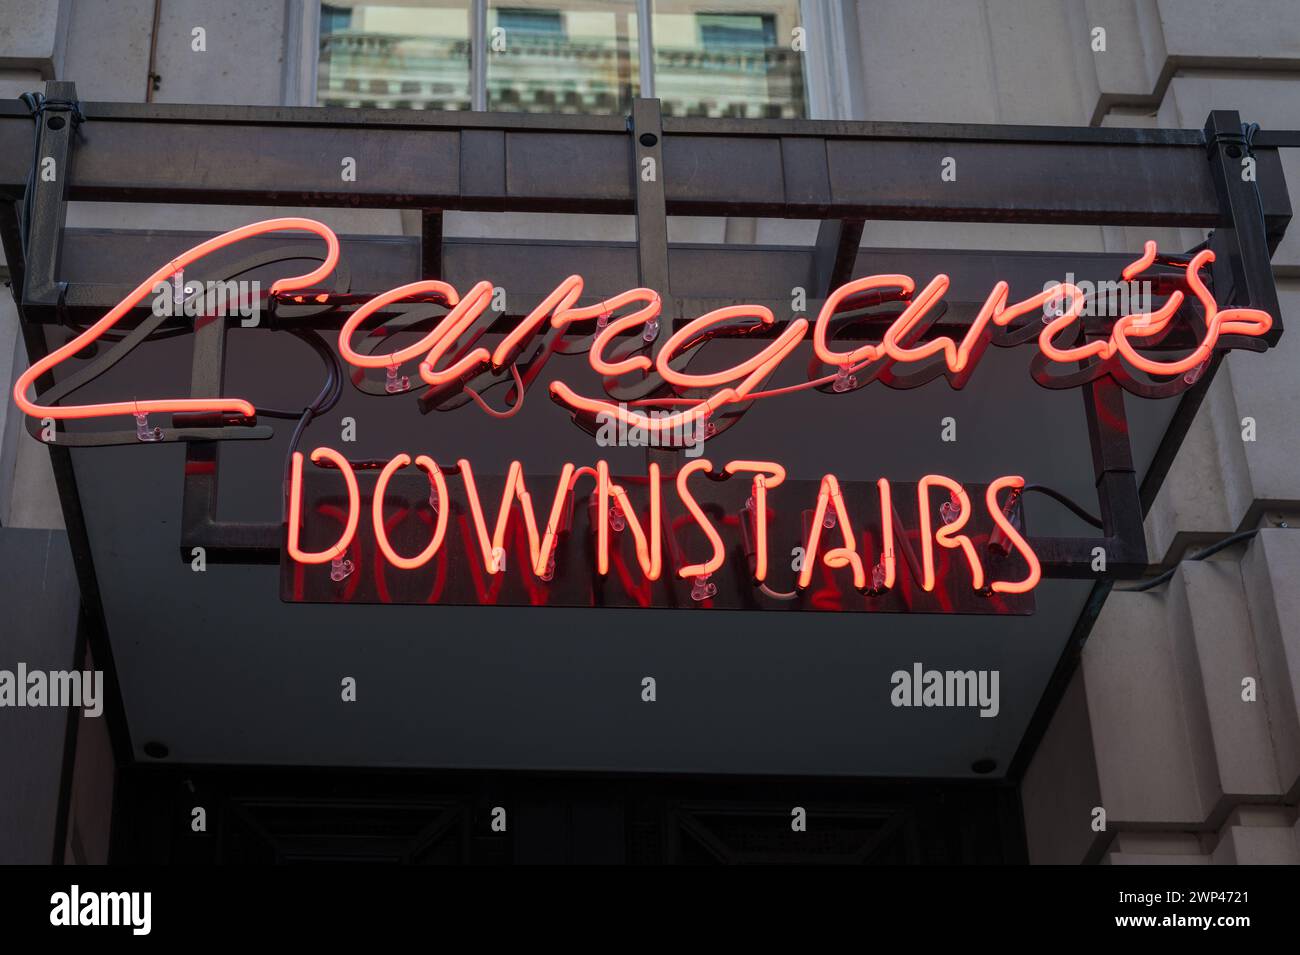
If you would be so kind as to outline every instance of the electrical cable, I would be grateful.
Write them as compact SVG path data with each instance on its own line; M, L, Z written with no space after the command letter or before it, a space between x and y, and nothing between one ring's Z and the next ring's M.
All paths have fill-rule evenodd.
M477 391L467 385L462 388L484 412L496 419L507 419L512 417L522 409L525 393L525 387L515 363L511 363L511 369L516 385L517 400L504 411L498 411L490 406L480 395Z
M1253 538L1258 534L1258 529L1240 532L1223 539L1207 548L1190 556L1185 560L1192 561L1199 561L1207 558L1234 544ZM1131 587L1115 588L1116 592L1134 593L1147 591L1170 580L1179 568L1178 564L1158 576Z
M1044 485L1030 484L1023 487L1022 492L1036 492L1052 498L1062 504L1083 521L1098 529L1103 529L1103 523L1099 518L1093 515L1072 499L1060 492Z
M765 582L759 584L760 591L771 598L785 601L796 600L799 595L798 591L782 592L772 590Z
M308 329L292 329L291 334L310 345L325 362L328 372L325 382L315 400L298 413L280 411L276 409L257 409L258 413L272 417L291 418L296 416L298 420L289 442L285 458L281 521L287 520L287 500L293 456L304 432L312 419L334 407L341 397L344 377L340 361L337 355L316 331Z

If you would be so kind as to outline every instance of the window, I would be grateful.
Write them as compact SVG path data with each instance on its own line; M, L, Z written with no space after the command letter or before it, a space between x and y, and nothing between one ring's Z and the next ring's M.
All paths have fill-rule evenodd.
M636 0L337 0L321 5L317 101L322 105L423 109L469 109L476 100L498 111L625 114L641 91L641 41ZM666 115L757 118L795 118L807 115L802 53L796 47L800 0L652 0L653 81ZM472 45L481 49L484 68L475 72ZM471 29L476 14L483 28Z
M752 118L801 118L807 115L802 52L795 49L796 30L800 25L798 0L716 0L701 2L659 0L654 4L653 33L655 52L656 95L662 100L664 115Z
M770 15L711 14L696 14L701 44L705 49L733 48L761 50L776 45L775 17Z
M532 0L525 9L519 0L488 0L488 26L486 71L487 103L489 110L516 112L626 114L639 91L639 58L635 0L603 0L589 3L578 0Z
M322 3L317 81L318 105L443 110L468 110L471 106L469 9L467 0L377 3L359 0L344 7Z
M520 8L502 8L497 13L497 21L500 27L509 34L520 36L538 36L563 39L565 34L562 15L559 10L543 10Z

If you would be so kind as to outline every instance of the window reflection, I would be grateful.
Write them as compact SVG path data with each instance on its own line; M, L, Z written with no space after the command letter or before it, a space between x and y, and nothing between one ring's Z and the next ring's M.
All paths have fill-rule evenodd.
M337 106L445 110L468 110L471 106L469 0L389 0L378 2L340 0L322 4L317 89L318 105Z
M489 49L487 64L488 109L503 111L583 113L629 113L632 99L639 95L639 67L636 5L634 0L600 0L584 3L576 0L490 0L488 9Z
M802 55L794 49L794 31L799 25L798 0L657 0L653 8L656 94L663 102L664 115L752 118L801 118L806 115Z
M666 115L755 118L792 118L806 115L802 55L794 47L794 31L799 25L799 0L654 0L653 19L655 91ZM501 111L618 114L630 112L632 99L640 94L637 4L632 0L488 0L485 43L487 108ZM317 102L328 105L423 109L469 109L471 103L470 0L337 0L322 5Z

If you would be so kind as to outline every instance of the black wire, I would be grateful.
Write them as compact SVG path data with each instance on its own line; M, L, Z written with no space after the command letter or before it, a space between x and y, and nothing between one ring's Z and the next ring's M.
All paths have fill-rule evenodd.
M338 356L318 332L310 329L292 329L291 333L311 346L324 361L328 370L325 383L314 401L297 414L298 422L291 436L286 453L284 467L281 521L287 520L287 499L292 460L302 436L312 419L328 411L336 405L342 394L344 375ZM256 412L272 417L294 417L296 413L260 408Z
M1062 493L1052 488L1043 485L1031 484L1023 487L1023 492L1037 492L1052 498L1065 506L1082 520L1094 527L1101 529L1103 525L1101 520L1084 509L1081 505Z
M1251 539L1257 535L1258 529L1234 534L1187 558L1188 561L1201 561L1236 543ZM1147 591L1170 580L1178 570L1177 565L1157 576L1136 586L1121 588L1115 588L1116 591L1131 593Z

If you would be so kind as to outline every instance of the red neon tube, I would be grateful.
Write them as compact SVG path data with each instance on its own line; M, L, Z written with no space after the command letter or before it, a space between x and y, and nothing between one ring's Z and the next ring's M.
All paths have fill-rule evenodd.
M336 545L321 551L311 552L303 551L299 545L301 510L303 456L301 452L294 452L291 464L290 497L288 519L288 551L292 559L301 563L316 564L329 562L345 554L356 533L360 516L360 497L357 481L350 462L339 453L327 447L319 447L310 454L313 464L324 459L336 465L341 472L347 488L348 500L348 516L344 531Z
M852 567L855 589L865 591L867 583L865 571L861 558L856 549L856 544L838 482L834 475L828 474L823 477L802 568L797 583L798 589L805 589L810 585L814 568L817 562L817 553L828 507L834 509L837 527L841 533L843 546L828 550L824 556L825 565L832 568Z
M515 499L519 501L525 524L532 570L537 578L543 578L555 546L559 526L575 470L574 464L567 462L563 465L544 532L539 535L531 494L527 491L521 461L511 461L503 490L494 532L489 536L472 468L467 460L459 459L458 466L464 481L472 518L487 573L494 574L503 569L496 555L504 555L505 535Z
M827 340L828 325L843 302L866 291L885 288L898 288L904 296L911 296L916 285L910 277L899 274L881 274L858 279L840 286L826 300L814 325L813 338L814 352L821 361L832 366L843 367L878 360L884 353L880 345L866 344L850 352L839 352L831 349Z
M651 359L644 355L634 355L616 362L610 362L604 359L604 352L616 337L639 325L643 325L655 319L661 310L661 300L659 295L648 289L640 288L623 293L605 303L612 311L632 301L646 301L645 307L610 322L595 338L588 354L589 364L599 374L614 377L636 370L649 371L653 366Z
M884 589L893 589L896 577L896 560L894 550L894 529L891 486L887 479L881 478L877 481L880 503L882 538L881 562L885 570Z
M1187 356L1174 362L1158 362L1137 353L1128 340L1130 328L1139 337L1149 337L1161 331L1170 318L1163 309L1150 321L1143 321L1144 316L1126 316L1115 323L1112 338L1115 348L1132 365L1152 375L1178 375L1207 362L1221 334L1264 335L1271 327L1273 318L1265 311L1248 308L1236 308L1220 311L1214 297L1200 278L1199 271L1215 260L1214 252L1205 248L1193 257L1186 267L1186 280L1204 309L1207 330L1205 339ZM1176 296L1181 302L1182 292L1175 291L1170 297L1171 302Z
M729 368L705 374L691 374L678 371L671 367L670 361L685 345L700 337L713 326L735 318L756 317L762 325L773 325L776 319L770 309L756 305L737 305L716 309L689 322L671 336L660 351L655 364L656 370L662 378L680 389L715 387L727 385L768 365L775 346L779 349L778 342L774 341L750 358Z
M690 491L688 485L689 476L698 471L712 471L712 464L708 459L700 458L687 463L679 470L676 480L676 485L679 497L689 512L706 536L712 546L712 553L709 559L702 563L692 564L682 567L679 571L679 576L686 579L711 574L721 567L725 558L725 549L720 536Z
M562 380L553 381L550 386L553 397L575 410L612 417L630 426L653 432L684 428L730 403L742 401L801 341L808 326L807 320L800 318L793 322L765 348L763 354L769 356L735 388L723 388L684 411L662 416L650 417L605 400L587 398L579 395ZM667 344L660 354L660 361L668 351Z
M972 514L969 497L964 489L958 482L940 475L926 475L920 481L918 487L923 574L922 589L930 593L935 587L934 544L951 549L961 549L970 565L974 590L981 590L984 584L984 572L973 543L968 536L960 533ZM932 533L929 491L932 486L944 487L959 502L960 510L956 519Z
M1025 539L1006 517L997 499L998 493L1005 488L1023 488L1025 483L1021 476L1006 476L997 479L988 486L986 493L986 504L994 521L1027 563L1029 570L1028 575L1020 582L993 581L990 586L992 591L1000 593L1019 594L1033 589L1041 581L1041 566L1034 552Z
M340 357L353 366L365 368L381 368L394 367L408 360L426 354L446 333L446 317L420 340L410 346L391 353L366 355L357 352L352 348L351 340L356 331L372 314L393 303L418 295L437 295L451 308L460 302L459 293L450 284L435 280L425 280L403 285L376 296L351 313L340 331L338 344Z
M613 494L623 512L627 527L632 531L638 561L647 580L655 581L660 578L662 570L662 547L660 469L658 464L652 462L649 466L649 485L650 509L648 538L623 487L617 484L609 485L608 468L603 469L601 480L610 487L606 493ZM608 508L598 516L603 525L608 525L609 517Z
M765 582L768 568L767 511L767 489L779 486L786 478L786 469L778 463L767 461L736 460L728 463L724 469L729 475L744 472L755 473L752 490L754 502L756 553L754 576L755 582Z
M439 323L433 332L438 334L434 339L427 355L419 366L419 375L426 384L436 386L461 378L466 378L472 375L475 369L489 361L491 356L487 349L481 346L475 347L449 368L440 370L435 367L444 354L454 346L463 333L479 319L490 303L493 293L493 285L486 281L480 281L470 291Z
M409 558L403 557L394 550L388 538L383 513L384 498L389 481L396 472L411 463L409 454L401 453L389 461L380 473L373 492L372 511L375 538L379 549L393 566L406 570L417 569L429 561L437 552L444 538L449 514L448 490L445 478L434 461L426 455L419 455L414 463L428 474L435 487L438 501L436 523L431 541L417 556Z
M256 411L247 400L227 398L167 398L80 405L44 406L27 399L26 392L41 375L97 340L160 284L191 263L209 254L250 237L274 231L301 230L314 233L326 241L327 253L322 264L307 274L275 280L270 289L271 295L308 287L321 281L333 271L339 258L338 239L330 228L315 220L296 217L286 217L255 222L207 240L176 257L155 271L102 318L82 333L37 361L18 377L12 391L15 403L26 414L39 419L84 419L117 415L189 412L233 413L252 418Z

